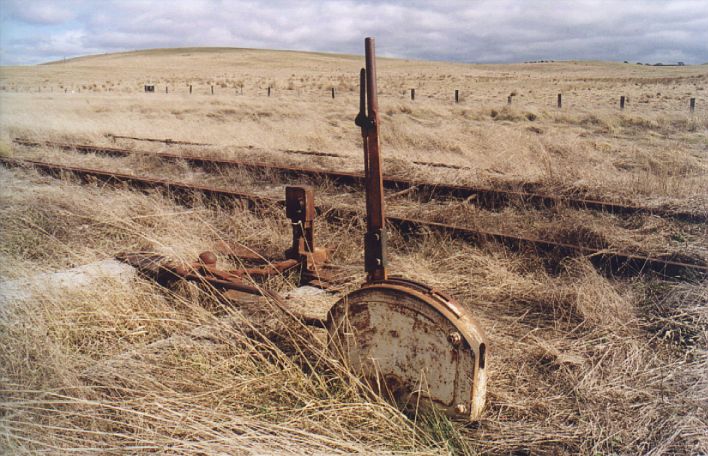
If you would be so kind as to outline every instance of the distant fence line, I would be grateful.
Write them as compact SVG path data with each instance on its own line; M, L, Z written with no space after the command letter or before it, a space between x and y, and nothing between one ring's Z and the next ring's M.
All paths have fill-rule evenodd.
M627 95L619 95L619 110L624 110L626 105L631 101ZM688 109L690 113L694 113L696 109L696 97L689 97ZM9 90L4 85L0 90L4 92L25 93L32 93L32 90L17 90L16 86L13 90ZM451 101L455 103L460 103L460 89L455 89L452 93ZM563 97L562 93L558 93L556 97L556 106L559 110L563 108ZM151 94L156 92L154 84L144 84L143 91ZM416 88L411 88L403 92L408 92L410 95L410 100L416 102ZM266 87L266 96L269 97L276 92L274 87L270 85ZM512 105L517 92L514 92L507 96L507 105ZM65 87L61 87L64 93L72 92L81 93L81 88L71 89ZM325 93L329 94L333 100L336 96L335 87L330 87ZM169 85L165 85L165 94L179 94L179 92L174 90L170 93ZM214 85L209 85L209 93L214 96L217 92ZM193 85L189 84L185 87L189 95L193 94ZM235 87L237 94L243 95L243 85ZM42 87L37 87L37 93L42 92ZM48 92L53 92L54 87L50 86ZM95 90L85 88L86 91L91 91L95 92ZM113 92L109 87L107 92ZM382 92L381 95L387 95Z

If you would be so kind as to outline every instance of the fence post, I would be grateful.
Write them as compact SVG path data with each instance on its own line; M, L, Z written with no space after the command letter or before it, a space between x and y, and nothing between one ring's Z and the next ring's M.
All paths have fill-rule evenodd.
M192 94L192 86L190 83L189 88L189 94Z
M270 97L271 95L271 88L272 87L268 86L267 91L267 96Z
M620 109L624 109L624 95L623 95L621 96L620 97Z
M512 104L512 97L510 94L507 99L507 104L510 105Z
M557 96L557 106L559 109L562 108L562 94L559 93Z
M166 86L165 88L165 92L167 95L168 91L168 86Z
M331 96L333 100L335 97L335 89L333 86L331 89Z
M455 99L455 103L459 103L459 90L457 89L455 89L454 95Z
M211 93L213 96L214 92L214 87L212 84L211 89Z
M413 87L411 90L411 100L414 101L415 99L415 90Z
M690 98L690 112L693 113L695 112L695 105L696 99L694 98Z

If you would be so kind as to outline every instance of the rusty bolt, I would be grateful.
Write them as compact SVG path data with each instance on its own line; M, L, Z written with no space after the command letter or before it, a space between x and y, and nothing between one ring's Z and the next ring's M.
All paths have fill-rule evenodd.
M214 253L209 251L205 251L200 254L199 257L200 262L204 264L205 265L215 265L217 262L217 257Z
M462 337L460 333L455 331L455 332L450 333L448 336L448 340L454 347L458 347L460 345L462 341Z
M455 406L455 412L458 414L466 414L467 412L467 407L465 404L461 403Z

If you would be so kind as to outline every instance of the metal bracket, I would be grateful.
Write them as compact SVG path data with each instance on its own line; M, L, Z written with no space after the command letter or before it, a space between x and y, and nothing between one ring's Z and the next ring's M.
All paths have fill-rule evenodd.
M386 231L382 229L378 229L371 232L367 232L364 237L365 249L365 270L369 272L386 267L387 263L386 249L385 248L387 236L386 235Z
M318 267L328 261L328 253L326 249L315 246L314 233L314 221L316 213L314 202L314 193L312 188L308 186L286 186L286 214L292 225L292 245L285 253L287 258L297 260L301 265L301 285L312 281L314 276L319 276Z

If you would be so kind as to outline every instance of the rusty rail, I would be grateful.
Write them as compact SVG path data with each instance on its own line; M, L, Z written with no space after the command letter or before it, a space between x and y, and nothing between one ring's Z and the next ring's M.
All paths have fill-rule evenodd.
M58 175L62 173L69 173L80 176L90 177L108 182L125 183L137 188L162 188L171 195L178 198L198 193L210 198L235 200L242 201L250 209L254 209L257 205L264 206L273 204L275 200L271 198L261 196L251 193L239 192L226 189L190 184L171 180L125 174L99 169L75 167L41 161L22 159L15 159L0 157L0 163L10 166L19 166L28 165L51 175Z
M189 142L187 141L178 141L167 138L156 138L138 137L109 134L104 135L109 138L120 139L128 139L136 141L158 142L170 145L173 144L205 146L214 146L214 144ZM331 152L292 149L283 149L277 151L287 154L313 156L335 158L348 158L348 156ZM471 167L450 164L438 162L414 161L412 163L423 166L461 170L471 170ZM248 146L248 148L253 148L253 146Z
M315 151L310 151L291 149L286 149L281 151L282 153L290 154L312 156L328 157L333 158L346 158L346 156L339 154L327 152Z
M497 189L422 181L393 177L385 177L383 183L384 188L400 191L415 188L418 193L434 198L446 197L465 200L473 198L476 203L485 208L495 208L502 207L516 201L538 207L552 207L560 205L566 205L573 208L592 210L623 215L651 215L693 223L707 223L708 214L704 213L630 205L608 201L557 196L539 193ZM90 145L30 141L23 139L13 139L16 144L31 147L45 146L85 153L93 153L112 156L128 156L134 154L154 156L164 160L182 160L192 165L208 169L219 169L225 167L233 167L265 172L273 172L289 177L325 178L336 184L363 187L365 183L364 175L359 173L274 164L266 162L211 158L165 152L154 152Z
M188 141L178 141L167 138L157 138L139 137L118 135L107 133L105 137L116 139L127 139L137 141L155 142L164 143L168 145L176 144L183 145L212 146L216 144L190 142ZM348 156L331 152L291 149L284 149L278 151L287 154L314 156L336 158L348 158ZM470 170L473 169L469 167L438 162L412 161L415 165L462 170ZM248 146L248 148L253 148L253 146Z
M117 139L127 139L136 141L155 142L171 145L173 144L180 145L209 146L213 144L204 143L200 143L188 141L174 140L167 138L163 139L159 138L151 138L141 137L127 136L111 134L106 134L105 136L114 140Z
M536 252L553 253L563 255L586 255L597 266L612 273L623 275L635 275L650 271L669 277L704 277L708 275L708 265L703 260L693 260L689 263L671 258L659 258L620 252L600 250L585 246L487 231L411 218L387 216L387 223L397 229L405 236L421 232L432 232L474 243L492 242L504 245L514 250L532 249ZM40 161L15 159L0 157L0 163L10 167L32 167L53 175L68 173L102 180L107 182L124 183L140 188L162 188L179 199L194 193L200 193L223 202L237 200L242 202L247 209L253 210L270 205L285 205L284 200L221 188L196 185L175 181L117 173L105 170L74 167ZM318 205L317 210L331 221L359 219L365 218L362 213L347 208Z

